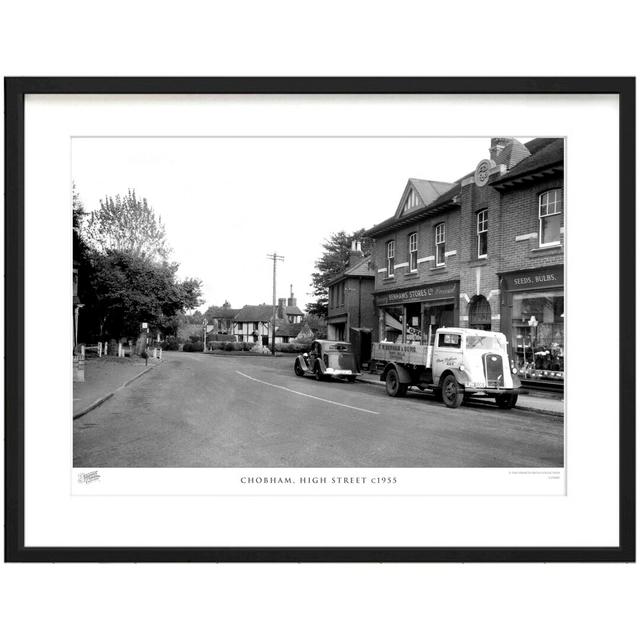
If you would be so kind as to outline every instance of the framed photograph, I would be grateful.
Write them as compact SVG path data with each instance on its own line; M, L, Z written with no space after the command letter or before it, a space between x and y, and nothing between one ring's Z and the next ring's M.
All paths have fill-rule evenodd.
M220 562L633 562L635 554L635 78L6 78L5 83L5 243L6 561Z

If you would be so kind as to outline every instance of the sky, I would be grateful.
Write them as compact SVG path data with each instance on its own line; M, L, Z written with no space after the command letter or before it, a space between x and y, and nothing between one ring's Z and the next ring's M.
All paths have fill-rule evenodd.
M101 199L135 189L138 197L145 197L165 225L173 260L180 264L179 277L198 277L203 283L203 310L228 300L235 309L247 304L272 303L272 263L266 255L275 252L285 257L277 266L277 297L288 297L291 284L300 309L313 300L310 274L322 252L322 243L333 233L368 228L394 215L409 177L451 182L474 170L480 160L489 156L490 138L398 138L269 137L126 138L110 137L72 139L72 176L86 211L98 208Z

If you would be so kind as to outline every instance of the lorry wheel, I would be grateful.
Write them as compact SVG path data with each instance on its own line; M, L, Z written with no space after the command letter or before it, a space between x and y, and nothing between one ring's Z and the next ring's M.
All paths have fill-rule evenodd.
M304 372L298 360L296 359L294 366L294 371L296 375L300 377L304 376Z
M442 398L445 405L450 408L457 408L461 405L464 398L464 394L461 388L453 374L448 374L444 379L442 383Z
M496 396L496 402L499 407L503 409L510 409L516 406L518 395L516 394L506 394L502 395Z
M402 397L406 395L408 386L406 383L401 383L397 371L394 369L390 369L387 374L386 379L386 390L388 394L393 397Z

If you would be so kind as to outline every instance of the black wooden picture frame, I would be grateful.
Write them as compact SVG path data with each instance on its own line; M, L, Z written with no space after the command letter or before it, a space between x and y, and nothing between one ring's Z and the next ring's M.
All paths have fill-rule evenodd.
M5 79L5 561L14 562L635 562L635 136L635 78L577 77L362 78L246 77L242 78L136 77L31 77ZM619 137L620 249L619 272L620 305L619 472L619 545L610 547L223 547L25 547L25 454L24 429L25 375L24 348L25 180L25 96L31 94L372 94L551 94L616 94L619 99Z

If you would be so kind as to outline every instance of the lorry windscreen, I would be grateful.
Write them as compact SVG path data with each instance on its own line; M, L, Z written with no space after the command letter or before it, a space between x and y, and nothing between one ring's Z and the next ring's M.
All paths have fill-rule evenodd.
M469 349L498 350L502 350L499 341L493 336L469 335L466 338L466 348Z

